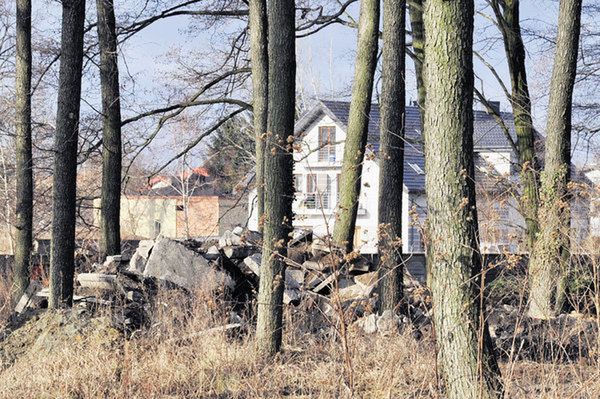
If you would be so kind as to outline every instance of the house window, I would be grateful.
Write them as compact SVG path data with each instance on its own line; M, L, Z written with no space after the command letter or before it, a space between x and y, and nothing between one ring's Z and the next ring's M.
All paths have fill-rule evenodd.
M176 205L176 211L184 211L184 205Z
M303 190L303 175L299 174L294 174L294 188L296 192L301 193Z
M335 143L335 135L336 133L335 126L319 126L318 145L318 162L336 162Z
M424 175L425 173L421 167L418 164L414 163L408 163L409 166L419 175Z
M306 176L307 178L307 189L304 203L307 209L330 209L331 199L331 179L329 175L325 174L311 174Z
M410 210L410 218L411 218L409 230L409 248L411 248L413 252L424 252L424 244L422 234L422 228L425 221L426 215L426 210L424 207L420 206L413 202L413 204Z

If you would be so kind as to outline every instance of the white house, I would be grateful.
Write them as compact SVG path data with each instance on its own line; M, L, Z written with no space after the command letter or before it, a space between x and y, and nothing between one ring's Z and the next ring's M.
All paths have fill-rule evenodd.
M295 215L294 226L300 228L311 228L317 237L324 237L333 233L339 185L350 103L335 101L320 101L298 120L295 126L295 136L300 144L294 154L295 163L294 174L296 197L293 207ZM474 110L474 129L475 173L480 230L480 247L484 254L499 254L505 251L519 252L522 241L524 221L519 212L514 187L516 158L504 129L499 125L494 116L484 111ZM421 123L417 106L407 106L405 116L405 147L403 201L403 251L417 262L416 268L422 268L423 250L422 224L426 214L424 158L422 150ZM373 105L370 113L368 147L364 162L354 247L364 254L377 254L379 168L379 110L377 105ZM501 112L502 119L514 141L515 133L512 113ZM252 213L249 224L250 229L258 227L256 215ZM251 195L249 209L255 209L251 206L255 197Z

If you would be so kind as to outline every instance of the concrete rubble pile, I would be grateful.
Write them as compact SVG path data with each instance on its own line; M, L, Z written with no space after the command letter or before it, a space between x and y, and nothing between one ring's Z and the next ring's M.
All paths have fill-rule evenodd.
M251 309L256 300L261 264L262 237L260 233L237 227L231 231L227 231L217 240L205 241L181 240L159 237L155 240L141 240L132 256L120 255L110 256L101 264L94 265L92 273L78 273L75 300L77 306L86 307L108 306L119 310L113 312L118 323L128 330L136 330L149 320L154 298L160 288L180 290L201 299L221 299L228 302L234 310ZM312 231L296 230L290 240L286 261L284 302L292 311L323 317L325 322L308 328L317 330L338 321L341 311L365 333L377 332L386 335L407 323L407 318L385 313L372 321L377 305L377 272L369 259L358 255L346 261L334 254L329 246L319 240L313 240ZM38 284L33 282L14 311L21 313L30 308L43 307L49 292ZM416 319L428 320L426 312L413 305ZM418 289L419 284L412 280L406 290Z

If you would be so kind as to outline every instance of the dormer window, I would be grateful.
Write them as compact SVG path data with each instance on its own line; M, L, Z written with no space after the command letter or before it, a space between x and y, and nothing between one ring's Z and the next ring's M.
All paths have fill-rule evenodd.
M425 173L421 167L418 164L414 163L408 163L409 166L419 175L424 175Z
M318 143L318 162L336 162L335 143L335 139L336 131L335 126L319 126Z

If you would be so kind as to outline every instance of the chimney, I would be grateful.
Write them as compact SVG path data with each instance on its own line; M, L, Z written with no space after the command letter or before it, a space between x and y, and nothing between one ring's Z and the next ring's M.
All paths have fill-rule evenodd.
M489 101L489 104L493 110L497 113L500 113L500 101Z

